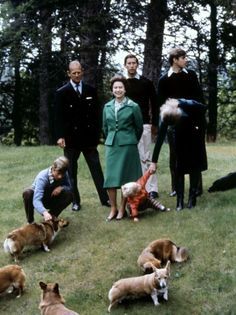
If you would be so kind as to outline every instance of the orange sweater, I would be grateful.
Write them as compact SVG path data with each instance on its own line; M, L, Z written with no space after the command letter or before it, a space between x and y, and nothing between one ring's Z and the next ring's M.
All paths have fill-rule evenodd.
M142 176L142 177L137 180L137 184L138 182L141 186L141 190L135 195L127 198L127 201L130 206L131 210L131 215L133 218L138 216L138 208L140 204L148 198L148 193L145 188L147 181L152 174L148 171Z

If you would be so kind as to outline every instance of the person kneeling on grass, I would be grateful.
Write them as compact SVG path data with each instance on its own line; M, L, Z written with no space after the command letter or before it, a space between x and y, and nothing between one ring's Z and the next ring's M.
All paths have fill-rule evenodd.
M31 187L24 190L23 193L23 199L27 221L29 223L34 223L34 207L37 212L43 216L45 221L49 220L55 217L58 217L61 212L73 201L73 197L72 188L70 180L68 173L68 168L69 164L68 159L63 156L58 158L54 161L52 166L39 172L34 181Z
M147 191L145 187L147 182L150 177L154 172L155 171L147 170L142 177L137 180L137 182L130 182L126 184L121 187L124 198L127 198L127 207L130 211L130 215L136 223L137 222L139 221L138 216L139 212L149 208L162 211L170 211L170 208L167 208L154 198L151 198Z

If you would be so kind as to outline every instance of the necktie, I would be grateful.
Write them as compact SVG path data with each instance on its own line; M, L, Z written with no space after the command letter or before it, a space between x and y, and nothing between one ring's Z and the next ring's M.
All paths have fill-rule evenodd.
M79 84L76 84L76 89L75 89L78 96L79 98L81 95L81 94L79 90Z

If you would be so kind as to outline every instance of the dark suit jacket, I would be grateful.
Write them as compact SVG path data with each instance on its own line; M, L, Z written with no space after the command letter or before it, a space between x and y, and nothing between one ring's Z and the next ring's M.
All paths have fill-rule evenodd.
M199 171L203 171L207 169L207 160L205 144L205 116L206 106L194 100L178 99L179 103L178 107L182 108L182 115L180 121L177 122L174 127L174 143L176 155L176 166L177 170L184 174L188 174L195 170ZM153 163L158 161L159 154L167 132L168 125L162 121L160 125L159 131L153 153L152 159Z
M168 98L173 98L177 99L182 98L186 99L195 100L199 102L204 103L202 90L199 83L196 73L193 70L187 69L188 73L186 73L183 71L179 73L174 73L168 78L168 72L163 75L159 80L158 85L157 99L158 107L162 106Z
M81 149L98 145L100 135L101 121L100 109L97 96L96 90L92 87L82 82L82 93L79 98L70 82L69 82L56 91L55 106L55 131L56 139L65 138L66 148L76 148Z

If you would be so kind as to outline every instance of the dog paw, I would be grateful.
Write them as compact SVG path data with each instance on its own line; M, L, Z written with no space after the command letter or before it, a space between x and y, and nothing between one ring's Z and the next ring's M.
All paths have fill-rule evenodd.
M47 245L43 244L43 248L45 252L50 252L50 250Z

